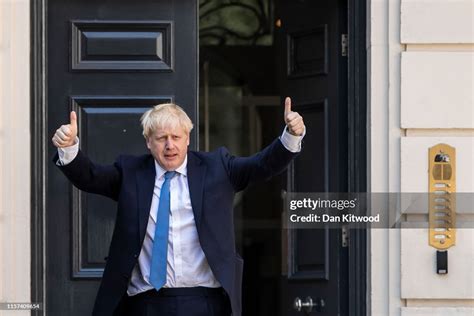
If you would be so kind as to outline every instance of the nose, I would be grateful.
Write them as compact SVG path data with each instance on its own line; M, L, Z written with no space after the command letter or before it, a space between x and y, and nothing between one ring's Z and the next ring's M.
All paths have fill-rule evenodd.
M167 138L165 145L165 149L170 150L168 149L172 149L174 144L171 138Z

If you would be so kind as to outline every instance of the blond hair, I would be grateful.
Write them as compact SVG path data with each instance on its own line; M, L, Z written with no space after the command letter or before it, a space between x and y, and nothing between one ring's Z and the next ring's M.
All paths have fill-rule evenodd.
M170 128L174 129L180 126L185 132L189 134L193 127L193 123L186 113L181 107L176 104L172 103L163 103L155 106L143 114L140 120L143 128L143 134L146 139L151 136L152 133L158 129Z

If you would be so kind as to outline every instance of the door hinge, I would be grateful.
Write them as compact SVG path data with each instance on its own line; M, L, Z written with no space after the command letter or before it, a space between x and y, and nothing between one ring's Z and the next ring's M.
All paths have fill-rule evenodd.
M348 56L348 34L342 34L341 37L341 55L344 56Z
M341 241L342 247L348 247L349 237L349 231L346 225L343 225L341 229Z

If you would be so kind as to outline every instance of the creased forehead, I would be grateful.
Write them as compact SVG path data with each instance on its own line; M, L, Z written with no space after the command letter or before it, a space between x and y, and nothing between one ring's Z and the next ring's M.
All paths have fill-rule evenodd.
M156 135L159 134L173 134L180 135L184 134L184 135L188 134L188 132L185 127L180 124L180 122L174 121L169 121L152 127L151 132L151 133Z

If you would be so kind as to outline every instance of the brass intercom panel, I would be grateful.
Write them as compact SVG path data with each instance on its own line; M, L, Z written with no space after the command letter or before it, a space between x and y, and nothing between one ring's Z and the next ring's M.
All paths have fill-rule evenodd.
M439 250L445 250L454 245L456 240L456 157L455 148L445 144L439 144L429 149L429 244L433 247Z

